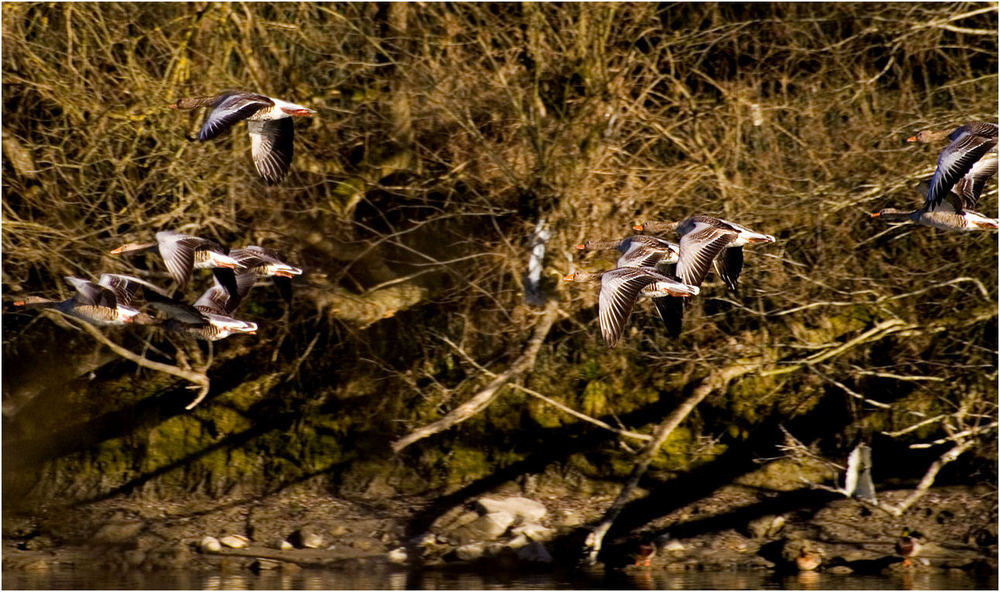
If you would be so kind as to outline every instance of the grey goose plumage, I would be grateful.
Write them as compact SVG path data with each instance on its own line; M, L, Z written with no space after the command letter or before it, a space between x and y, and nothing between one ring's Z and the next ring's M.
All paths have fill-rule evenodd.
M675 243L659 238L648 235L635 235L616 240L587 240L577 245L577 249L617 249L621 254L616 264L617 267L658 267L678 262L679 246Z
M199 297L192 306L160 305L153 305L171 317L161 324L165 329L186 333L199 339L214 341L220 340L237 333L255 334L258 327L254 322L235 319L232 314L241 302L241 297L231 297L228 290L215 278L214 284ZM247 276L246 271L236 277ZM247 286L244 291L250 291Z
M635 226L636 230L661 233L675 231L680 238L676 275L683 282L690 285L700 286L713 264L716 272L731 290L735 290L743 265L743 256L742 247L748 244L775 242L775 237L751 230L741 225L718 218L701 215L696 215L678 222L648 222Z
M294 126L291 117L310 117L316 112L304 106L256 93L244 91L228 91L217 95L204 97L184 98L169 106L176 109L193 109L207 106L212 108L199 132L197 140L206 141L214 138L240 121L247 121L251 142L251 154L258 173L268 184L279 184L288 173L294 152Z
M247 293L258 277L271 277L280 294L286 302L290 302L292 293L291 288L291 278L302 274L303 270L287 263L284 256L272 249L254 245L250 245L245 247L231 250L230 255L246 269L236 276L239 287L239 297L242 298L246 295L243 291L243 284L249 282L246 288Z
M697 294L699 290L696 286L687 285L647 267L624 267L602 272L577 272L564 276L564 281L580 281L601 280L601 289L599 295L599 322L603 338L608 348L613 348L620 339L636 302L642 295L651 296L658 292L671 296L692 296Z
M945 200L958 180L966 176L977 162L991 152L995 154L997 149L998 127L996 123L973 121L949 131L924 130L906 140L910 142L933 143L947 138L950 142L940 153L935 172L930 181L927 195L928 211L933 211Z
M149 324L153 322L151 318L132 306L135 295L140 288L162 296L166 296L166 291L142 279L120 274L104 273L97 283L72 276L64 277L74 288L77 294L64 301L56 301L39 297L30 297L14 302L15 306L30 308L53 308L67 315L98 325L121 325L134 322Z
M242 264L229 255L229 249L212 240L171 231L158 231L154 242L138 243L128 243L111 251L112 255L149 250L156 247L170 275L179 286L183 287L190 279L193 269L208 268L213 270L213 275L234 297L238 296L234 270L243 268Z
M701 215L696 215L677 222L647 222L634 226L636 230L650 232L676 232L679 237L679 253L675 273L679 280L687 284L700 287L710 268L714 266L716 272L730 290L736 290L737 282L743 267L743 246L754 243L767 243L776 241L773 236L751 230L741 225L718 218ZM667 326L670 336L678 336L681 331L685 300L659 299L654 302L661 318Z
M676 279L675 270L679 255L679 245L661 238L648 235L633 235L617 240L587 240L577 245L577 249L615 249L622 253L616 263L616 267L648 267L666 275L672 279ZM647 291L641 293L650 296L659 317L664 324L669 335L675 338L680 332L679 316L674 312L680 301L670 297L662 292Z
M977 205L988 179L996 175L998 167L997 154L988 154L974 163L964 175L952 184L947 194L940 199L932 198L931 189L933 181L920 183L916 188L925 199L923 207L913 210L904 210L893 208L885 208L871 215L872 218L879 218L888 222L911 222L916 224L954 231L997 230L1000 224L997 219L990 218L972 209Z

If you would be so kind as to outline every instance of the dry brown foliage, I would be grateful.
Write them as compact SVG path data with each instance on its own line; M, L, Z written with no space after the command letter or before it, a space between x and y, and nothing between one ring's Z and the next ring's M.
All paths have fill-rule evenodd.
M69 293L60 276L96 277L101 271L129 271L166 283L166 272L155 258L114 259L107 250L168 227L229 243L275 246L308 271L286 318L274 293L259 288L242 311L262 325L260 340L221 345L231 355L282 362L295 388L314 397L349 392L358 381L371 380L372 408L401 434L458 405L490 379L456 354L441 335L497 374L516 357L538 314L521 299L532 230L543 216L552 230L544 283L563 311L525 384L568 405L602 416L633 411L652 399L679 397L684 384L719 366L744 360L772 373L746 377L708 404L725 412L717 424L753 424L769 414L804 415L825 396L843 396L855 428L900 429L913 418L868 406L847 391L931 415L961 408L989 418L996 414L997 248L995 236L880 226L867 215L887 205L919 204L914 186L933 172L937 150L902 142L915 131L997 118L997 9L995 4L420 4L195 4L5 4L3 8L3 287L8 295ZM778 237L776 244L748 250L740 294L729 294L711 277L676 342L664 338L651 311L640 307L617 350L603 351L596 322L596 290L559 286L556 278L573 266L600 268L614 263L607 253L581 255L572 247L583 238L625 237L637 220L676 219L696 213L721 216ZM267 187L255 176L243 127L207 144L187 141L204 116L166 109L176 98L213 93L230 87L260 91L318 109L316 118L296 125L296 153L289 178L279 187ZM6 314L5 344L27 339L24 317ZM848 350L835 349L882 323L891 328ZM990 188L981 211L996 215L996 192ZM522 426L518 410L509 410L499 425ZM587 399L599 385L604 399Z

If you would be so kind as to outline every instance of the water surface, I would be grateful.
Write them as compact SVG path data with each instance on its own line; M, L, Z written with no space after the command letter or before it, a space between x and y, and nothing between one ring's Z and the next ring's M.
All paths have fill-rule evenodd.
M226 573L167 570L148 572L113 572L57 566L44 571L22 572L4 571L0 583L4 589L141 589L276 590L367 589L401 590L408 589L469 589L492 590L517 589L671 589L675 590L750 589L997 589L997 575L977 577L964 573L919 572L884 575L830 575L821 573L780 575L764 571L705 572L689 571L677 573L653 570L645 572L556 571L548 573L531 572L527 573L426 570L406 572L381 570L359 571L307 569L292 573L273 570L257 574L249 572Z

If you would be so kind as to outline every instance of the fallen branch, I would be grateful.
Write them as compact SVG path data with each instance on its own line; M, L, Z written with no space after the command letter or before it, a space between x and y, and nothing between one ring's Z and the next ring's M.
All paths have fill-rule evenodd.
M584 544L583 555L583 562L590 565L595 564L605 535L628 501L639 482L646 472L653 458L669 435L706 396L717 389L724 388L732 380L756 369L756 365L747 365L742 364L727 367L704 378L688 398L669 415L657 428L651 441L643 448L627 482L600 522L589 533Z
M652 440L652 436L613 427L605 422L577 411L534 390L517 384L511 386L552 406L583 421L587 422L623 437L646 441ZM463 349L445 336L437 336L478 370L490 377L494 377L497 375L479 364Z
M813 366L808 367L822 379L831 383L838 387L849 395L873 406L886 409L891 408L891 405L870 399L851 389L846 385L822 373Z
M127 349L113 342L94 326L86 322L77 320L77 325L94 338L120 356L142 367L172 375L191 382L200 387L196 398L184 408L190 410L203 400L210 388L210 383L206 374L180 368L172 365L150 360Z
M548 302L532 335L521 354L507 370L495 376L486 387L467 401L452 410L443 417L431 423L416 429L391 444L392 449L396 453L417 441L445 430L474 416L487 407L499 393L500 389L512 379L533 368L538 352L558 314L559 300L554 298Z
M974 445L977 441L973 439L957 445L943 454L930 465L915 489L901 502L895 505L859 498L854 499L868 506L885 512L895 517L899 517L916 502L923 497L934 482L937 474L945 465L955 460ZM811 488L846 495L843 490L825 485L811 482L800 477L803 482L809 484Z

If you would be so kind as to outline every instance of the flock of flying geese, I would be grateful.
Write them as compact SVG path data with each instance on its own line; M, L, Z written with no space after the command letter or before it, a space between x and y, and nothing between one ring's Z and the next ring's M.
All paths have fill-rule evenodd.
M208 239L162 230L153 243L131 243L114 250L114 254L157 248L171 276L182 289L195 268L213 268L214 284L191 305L184 304L150 282L127 275L104 273L97 283L74 277L65 278L76 288L76 295L63 303L33 296L14 303L19 306L49 307L90 322L103 324L150 323L213 341L237 333L254 333L258 325L231 316L259 277L273 276L286 301L290 299L290 278L303 272L273 250L252 246L231 250ZM621 254L614 269L601 272L577 272L564 276L565 281L600 280L599 323L607 347L615 347L639 298L650 298L671 336L680 334L684 302L696 295L711 266L730 290L735 290L743 264L743 245L775 242L774 237L719 218L696 215L679 222L650 222L634 226L638 232L678 234L679 244L646 233L610 241L587 240L577 249L617 249ZM998 221L973 211L989 178L997 174L997 124L973 121L951 131L922 131L907 141L929 143L949 139L949 145L941 152L932 178L917 188L926 197L922 208L910 211L887 208L870 215L891 222L910 222L950 230L998 230ZM294 103L244 91L229 91L218 95L182 99L169 107L176 109L212 108L195 139L207 142L241 121L247 121L253 161L260 176L269 184L280 183L287 174L292 159L294 128L291 117L312 115L315 111ZM141 287L147 303L161 314L154 317L133 307L135 294Z
M212 240L171 231L156 232L155 242L125 244L110 252L116 254L157 249L171 277L181 289L188 283L194 269L209 268L213 269L214 283L190 306L164 289L134 276L111 273L102 274L97 283L68 275L65 279L75 288L76 294L63 302L34 296L14 302L15 306L30 308L51 308L93 324L106 325L142 324L156 326L211 341L222 339L236 333L255 334L257 323L234 318L233 313L260 277L272 277L286 303L291 299L291 278L302 273L302 269L286 263L283 256L271 249L253 245L232 250ZM253 93L236 91L209 97L182 99L170 108L191 109L208 106L212 108L197 137L198 141L211 140L240 121L247 120L251 140L252 156L258 173L269 184L279 183L287 174L293 156L293 116L310 116L315 112L303 106ZM141 288L146 305L156 311L153 316L137 307L136 295Z
M619 240L589 240L577 245L578 249L617 249L621 254L614 269L600 272L577 272L563 276L565 281L601 281L598 305L601 334L610 349L620 340L629 317L638 299L650 298L670 335L677 336L681 331L684 302L697 293L711 266L730 290L735 290L743 264L743 245L774 242L774 237L719 218L696 215L680 222L652 222L636 225L634 230L656 234L675 231L680 244L646 234L633 235ZM917 190L925 197L924 206L915 210L884 209L870 215L891 222L909 222L949 230L998 230L998 220L973 211L989 178L996 175L998 167L997 145L998 129L996 123L970 122L951 131L923 131L906 140L910 142L933 143L947 138L950 142L940 154L935 172L929 182L922 182Z

